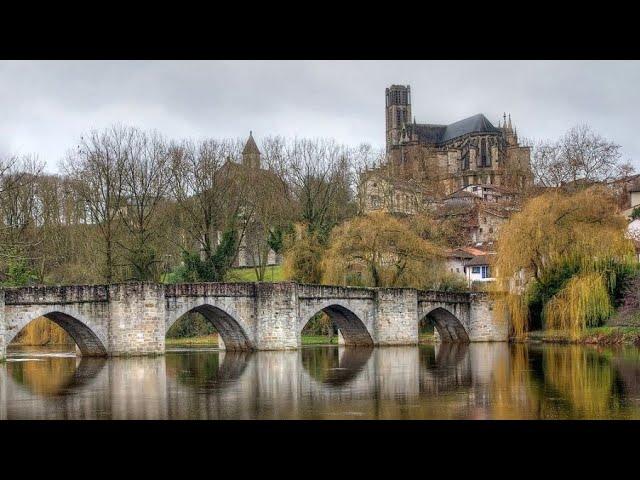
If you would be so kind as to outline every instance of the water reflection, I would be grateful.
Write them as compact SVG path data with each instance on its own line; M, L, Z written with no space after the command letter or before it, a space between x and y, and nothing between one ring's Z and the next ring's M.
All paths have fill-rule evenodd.
M349 348L342 347L334 348L327 348L320 350L313 348L305 348L301 350L301 359L304 367L312 378L321 383L329 386L338 387L352 382L355 378L363 369L370 358L374 349L371 347L362 347Z
M207 390L226 387L236 381L243 373L251 356L251 352L231 351L182 349L184 350L170 351L166 355L167 374L186 386Z
M307 419L538 418L640 418L640 349L603 349L575 346L535 346L487 343L466 345L446 344L434 346L369 348L311 347L299 351L246 353L190 349L169 352L163 357L99 359L74 357L73 352L12 351L7 363L0 365L0 418L230 419Z
M32 393L45 396L72 395L86 386L96 377L106 364L106 359L93 357L58 356L60 357L45 357L37 360L27 359L20 361L8 362L8 373L16 383Z

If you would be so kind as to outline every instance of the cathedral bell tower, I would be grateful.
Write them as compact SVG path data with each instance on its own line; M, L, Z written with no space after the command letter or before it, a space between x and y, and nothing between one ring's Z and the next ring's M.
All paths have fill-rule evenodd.
M386 134L386 149L388 153L390 148L399 144L401 139L403 125L410 123L411 115L411 97L410 86L396 85L391 85L385 92Z

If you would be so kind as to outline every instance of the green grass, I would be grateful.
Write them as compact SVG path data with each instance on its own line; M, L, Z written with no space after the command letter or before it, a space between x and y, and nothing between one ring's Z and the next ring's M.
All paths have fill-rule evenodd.
M420 333L419 336L419 343L422 344L428 344L435 343L435 337L434 333Z
M303 345L316 345L337 344L338 336L336 335L333 336L329 342L329 336L317 335L303 335L301 340Z
M250 267L244 267L242 268L229 269L226 276L227 281L246 282L254 282L258 280L254 268ZM281 264L274 266L270 266L266 268L264 280L266 282L276 282L283 281L284 279L283 273Z
M218 334L212 334L210 335L192 337L172 338L166 338L165 343L166 346L218 346Z
M213 335L177 338L167 338L165 342L166 346L170 347L189 346L218 346L218 338L217 334L211 334ZM335 334L329 342L329 336L317 335L302 335L302 345L316 345L337 344L337 337Z
M593 344L605 345L622 344L633 344L640 345L640 327L620 326L589 327L581 333L577 339L572 339L569 332L557 330L537 331L528 332L527 340L554 343L570 343Z

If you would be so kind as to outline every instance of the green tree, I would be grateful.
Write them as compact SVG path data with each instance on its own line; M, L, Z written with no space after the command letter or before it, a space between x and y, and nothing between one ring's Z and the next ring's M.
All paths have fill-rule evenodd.
M218 282L223 281L226 273L231 266L236 254L238 245L238 237L235 228L228 228L223 234L220 242L216 248L212 256L202 259L198 252L190 252L186 250L182 252L182 264L171 278L174 282Z

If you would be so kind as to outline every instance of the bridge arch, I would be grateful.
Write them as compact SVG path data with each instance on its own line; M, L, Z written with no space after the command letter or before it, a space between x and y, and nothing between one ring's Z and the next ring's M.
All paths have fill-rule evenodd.
M7 345L13 341L19 332L23 330L26 326L34 320L40 317L44 317L52 321L65 330L77 345L82 355L87 356L107 356L106 337L103 332L76 312L67 311L64 309L57 308L54 310L42 309L34 311L30 311L28 314L20 315L13 325L13 331L6 338Z
M236 314L220 307L206 303L195 306L187 306L176 312L165 325L165 334L178 319L186 314L194 312L199 313L214 326L224 344L226 350L237 351L253 350L253 346L245 330L242 326Z
M309 321L318 313L322 311L330 317L332 321L340 331L344 340L346 346L373 346L374 342L368 328L359 315L353 312L352 309L340 302L332 301L328 301L311 309L311 313L303 315L298 327L298 334L300 334Z
M442 342L447 343L453 342L468 343L470 342L468 333L461 321L457 317L457 316L444 307L435 307L422 316L420 320L421 321L426 318L434 322L434 326L438 333Z

